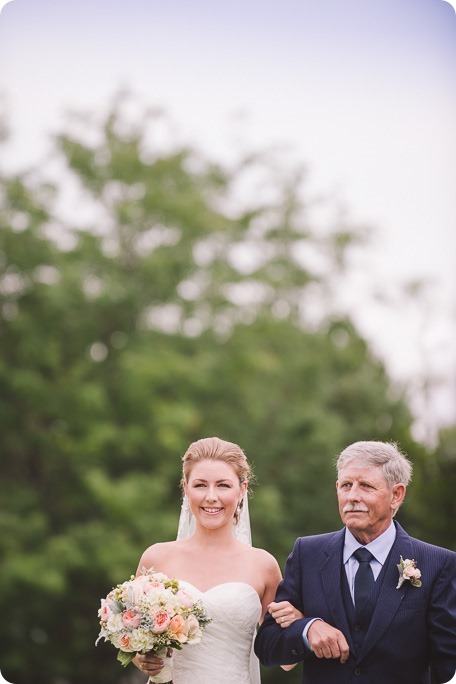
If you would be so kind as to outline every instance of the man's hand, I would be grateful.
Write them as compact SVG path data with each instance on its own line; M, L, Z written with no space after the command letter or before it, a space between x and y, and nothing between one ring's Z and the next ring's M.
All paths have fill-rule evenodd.
M322 620L315 620L311 625L307 633L307 638L314 654L319 658L338 658L341 663L345 663L349 656L349 646L342 632Z

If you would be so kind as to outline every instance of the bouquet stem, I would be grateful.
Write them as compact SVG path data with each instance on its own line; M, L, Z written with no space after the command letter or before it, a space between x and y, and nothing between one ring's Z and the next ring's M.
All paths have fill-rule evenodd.
M160 673L156 675L150 676L147 684L172 684L172 667L173 653L172 649L164 648L154 654L158 657L163 658L165 664L163 668Z

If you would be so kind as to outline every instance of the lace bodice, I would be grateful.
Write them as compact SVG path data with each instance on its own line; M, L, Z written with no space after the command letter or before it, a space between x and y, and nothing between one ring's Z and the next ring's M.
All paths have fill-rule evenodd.
M251 585L241 582L230 582L218 585L205 592L200 591L187 582L180 582L189 588L193 595L201 599L211 620L203 633L202 641L198 644L184 647L183 651L175 651L173 658L173 684L259 684L259 662L252 653L252 645L257 623L261 614L261 603L258 595Z

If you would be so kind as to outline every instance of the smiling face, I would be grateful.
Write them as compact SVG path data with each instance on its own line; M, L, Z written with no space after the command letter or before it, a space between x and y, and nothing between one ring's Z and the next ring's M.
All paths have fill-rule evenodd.
M402 484L388 485L380 467L366 467L355 461L350 461L339 473L339 478L336 484L339 508L339 512L343 522L361 544L367 544L385 531L390 524L395 512L404 499L406 487Z
M189 501L190 507L197 522L209 529L217 529L224 526L233 524L234 515L247 487L247 483L240 483L236 472L233 467L222 461L210 459L206 459L193 464L188 479L184 484L184 489Z

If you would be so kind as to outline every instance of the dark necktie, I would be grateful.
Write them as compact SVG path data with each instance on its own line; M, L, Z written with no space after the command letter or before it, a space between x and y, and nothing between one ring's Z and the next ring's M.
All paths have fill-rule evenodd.
M375 582L370 562L374 557L366 548L360 546L352 555L359 561L359 566L355 576L354 589L354 595L355 607L358 621L362 627L367 628L371 618L374 606L373 591Z

